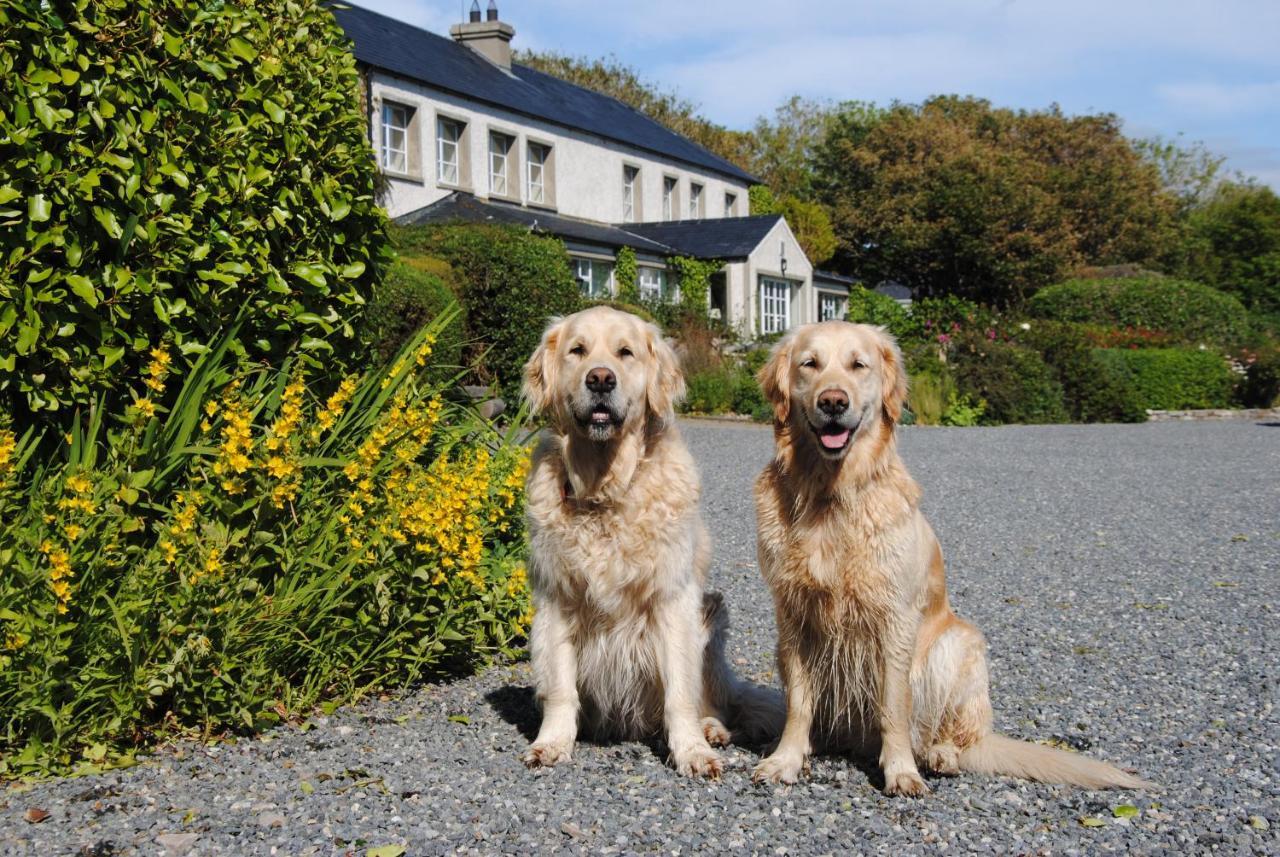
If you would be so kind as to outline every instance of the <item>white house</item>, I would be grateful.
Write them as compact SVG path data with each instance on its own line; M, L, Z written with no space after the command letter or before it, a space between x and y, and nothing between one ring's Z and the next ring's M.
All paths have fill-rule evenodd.
M711 289L711 311L748 335L775 333L808 321L842 316L848 280L815 274L784 218L778 215L751 216L747 204L751 175L617 100L512 62L510 44L515 30L500 19L492 0L483 21L478 3L473 1L469 21L451 27L451 40L356 6L335 5L332 12L350 39L366 88L370 137L387 181L387 210L398 222L491 221L517 224L564 239L584 293L605 298L616 291L613 270L618 249L629 246L636 251L642 295L673 297L666 260L676 254L725 262Z

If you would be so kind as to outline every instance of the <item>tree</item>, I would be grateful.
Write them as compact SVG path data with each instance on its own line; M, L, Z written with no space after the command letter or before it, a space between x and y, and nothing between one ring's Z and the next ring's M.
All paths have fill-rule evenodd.
M519 63L585 88L610 96L638 110L669 129L692 140L711 152L743 169L749 169L753 144L749 133L728 129L699 115L697 105L674 92L643 79L636 70L612 56L602 60L568 56L554 52L522 52L516 57Z
M1280 315L1280 198L1268 187L1250 183L1222 183L1207 202L1191 210L1188 216L1188 227L1191 237L1191 250L1187 265L1189 274L1223 291L1236 295L1249 308L1260 313Z
M819 203L806 201L790 195L775 196L766 185L755 185L748 190L752 215L779 214L784 216L809 260L816 267L831 259L837 249L837 239L826 209Z
M773 120L762 116L756 120L751 133L750 172L777 194L809 199L813 197L813 154L825 137L835 108L828 103L804 98L796 94L774 110Z
M983 99L942 96L917 105L895 104L888 108L838 111L814 159L818 198L828 205L839 243L838 258L870 281L894 279L927 294L951 293L997 305L1018 304L1038 287L1056 280L1076 265L1150 261L1167 255L1176 235L1174 198L1162 187L1158 171L1123 138L1114 115L1066 117L1056 108L1033 112L998 109Z

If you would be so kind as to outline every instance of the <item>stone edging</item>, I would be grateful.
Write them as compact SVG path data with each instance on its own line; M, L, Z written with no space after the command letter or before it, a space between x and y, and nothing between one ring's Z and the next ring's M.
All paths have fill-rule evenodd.
M1280 408L1256 408L1252 409L1210 409L1188 410L1147 410L1148 421L1167 421L1216 420L1241 419L1260 421L1280 421Z

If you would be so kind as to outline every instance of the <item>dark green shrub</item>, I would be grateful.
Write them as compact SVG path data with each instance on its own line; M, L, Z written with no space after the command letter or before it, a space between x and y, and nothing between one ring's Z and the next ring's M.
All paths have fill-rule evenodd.
M1096 279L1076 279L1042 289L1031 298L1027 307L1033 316L1060 321L1088 322L1105 325L1162 331L1177 337L1180 342L1232 344L1246 340L1251 332L1247 311L1236 298L1199 283L1156 276Z
M1126 374L1141 407L1148 409L1185 409L1230 407L1235 377L1226 361L1216 352L1207 350L1166 348L1162 349L1099 349L1094 352L1101 361Z
M686 375L687 392L684 404L685 412L712 414L726 413L732 409L734 389L734 375L729 369L709 369L693 372Z
M1052 371L1037 352L1010 342L988 340L984 335L968 334L956 338L952 351L954 377L961 394L986 403L982 421L989 424L1012 423L1049 423L1066 422L1069 418L1064 402L1063 388Z
M162 343L185 357L201 351L238 317L243 320L233 350L273 363L300 343L304 353L327 352L314 368L338 371L349 357L363 358L352 341L333 349L324 336L353 340L355 317L384 265L385 217L374 201L376 167L368 144L354 60L330 13L316 0L258 3L89 2L21 0L5 3L0 16L0 71L6 83L0 113L0 395L20 419L87 403L136 373Z
M942 295L914 300L910 309L910 323L900 336L909 342L913 340L945 344L959 336L985 334L997 326L998 317L994 310L954 295Z
M422 265L416 260L402 260L392 265L381 283L376 288L362 321L362 334L379 363L387 362L421 329L457 302L456 297L439 275L423 271L423 267L439 267L430 263ZM433 350L433 370L438 370L432 380L442 380L442 376L452 376L461 367L465 342L465 319L460 315L439 331Z
M1065 403L1072 420L1080 422L1145 422L1146 414L1128 374L1113 363L1100 359L1091 345L1091 331L1081 324L1036 320L1023 327L1015 325L1012 329L1016 341L1038 352L1053 371L1063 390Z
M535 235L515 227L467 224L447 224L400 228L394 231L395 243L403 254L434 256L448 261L457 277L459 297L465 309L467 338L471 351L468 362L476 362L483 354L478 370L481 381L497 381L504 395L514 400L518 396L523 365L537 345L548 318L572 313L581 307L580 292L567 263L567 256L563 243L557 239Z
M1239 402L1246 407L1273 407L1280 401L1280 345L1269 343L1262 347L1248 350L1242 355L1240 362L1246 372L1238 391Z
M896 336L902 336L909 332L909 315L907 310L894 299L870 289L856 285L850 288L846 320L855 323L862 323L883 326Z
M760 422L770 422L773 417L773 408L765 398L762 390L755 376L755 372L744 367L734 374L731 410L735 413L749 416L754 420Z

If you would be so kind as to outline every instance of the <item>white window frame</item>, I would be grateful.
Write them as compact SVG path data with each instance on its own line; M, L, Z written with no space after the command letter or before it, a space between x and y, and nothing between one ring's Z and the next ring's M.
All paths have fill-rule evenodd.
M515 136L490 129L488 151L489 179L489 195L510 198L516 195L512 193L513 184L511 173L511 154L517 143ZM518 194L518 181L515 185Z
M841 320L845 314L843 310L844 299L839 294L828 292L818 291L818 321ZM828 308L833 308L833 312L828 315Z
M705 185L691 181L690 185L689 208L689 218L694 220L702 218L702 208L705 189Z
M462 155L462 148L466 130L466 122L445 116L438 116L436 121L437 157L437 176L440 183L461 187ZM457 134L451 137L446 132L447 128L453 128Z
M761 276L759 285L760 303L760 330L763 335L782 333L791 327L791 298L792 284L788 281L772 277Z
M663 176L663 221L669 221L677 219L678 192L679 179L674 176Z
M638 188L640 173L639 165L623 164L623 222L629 223L637 222L638 200Z
M547 182L547 173L551 156L551 146L534 141L527 141L526 146L527 199L530 203L542 205L548 204ZM540 152L540 158L534 159L535 152Z
M637 286L641 298L647 300L663 300L662 292L665 285L665 271L660 268L649 266L639 266L637 273Z
M725 206L724 217L733 217L737 216L737 193L725 192Z
M408 175L409 168L410 124L412 120L414 109L410 106L395 102L383 101L381 112L381 144L380 148L381 166L384 171ZM397 135L399 142L398 146L393 142ZM395 158L399 158L399 163L395 163Z

